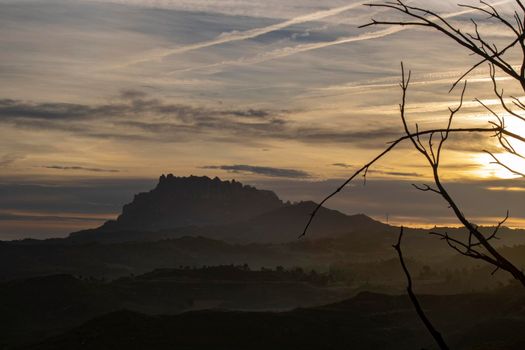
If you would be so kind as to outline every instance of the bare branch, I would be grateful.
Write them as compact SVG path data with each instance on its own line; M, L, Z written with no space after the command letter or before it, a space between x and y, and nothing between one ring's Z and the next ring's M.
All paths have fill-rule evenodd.
M502 133L514 139L525 142L525 138L517 134L502 129L497 126L487 128L462 128L440 129L435 129L422 131L403 136L393 141L389 142L389 146L387 147L375 157L373 159L357 170L349 177L334 191L327 196L319 203L311 214L308 221L299 237L299 238L305 236L312 222L320 208L329 200L340 192L359 175L367 171L373 165L391 151L402 142L419 136L427 135L431 133L438 133L445 132L462 134L463 133Z
M475 64L453 84L451 90L467 75L484 62L489 62L520 83L525 91L525 57L518 73L511 64L502 57L505 52L518 44L525 55L525 48L523 28L525 27L525 15L522 19L518 14L516 19L518 23L516 27L502 15L497 10L494 6L489 4L484 1L481 1L482 6L460 5L468 10L484 13L497 20L514 34L515 38L500 51L495 45L485 40L480 33L476 22L472 21L474 25L474 34L469 33L465 33L460 29L453 26L448 20L453 14L441 15L433 11L426 9L407 5L405 1L399 0L395 2L388 2L380 4L368 4L366 6L384 8L399 12L410 18L410 20L389 21L372 19L371 22L360 27L376 25L422 26L431 28L448 37L474 54L481 57L481 61ZM518 1L518 5L521 7L522 3Z
M494 160L494 161L490 163L495 164L496 164L506 169L513 174L518 176L525 177L525 173L518 171L514 169L502 162L492 153L486 150L484 150L484 152L491 156Z
M437 190L431 187L427 184L424 184L421 186L414 184L412 184L413 187L423 192L433 192L437 194L439 194L441 193Z
M495 67L493 65L489 65L490 69L490 77L493 85L493 89L494 93L498 98L502 107L511 115L523 121L525 121L525 117L522 116L513 111L506 103L504 99L504 92L503 90L499 91L497 86L496 77Z
M418 299L413 290L412 284L413 285L411 276L409 271L405 263L401 247L402 238L404 229L401 227L397 243L393 247L398 254L399 260L407 280L407 285L406 289L409 297L419 317L441 350L448 350L449 348L439 331L438 332L426 315L421 306Z

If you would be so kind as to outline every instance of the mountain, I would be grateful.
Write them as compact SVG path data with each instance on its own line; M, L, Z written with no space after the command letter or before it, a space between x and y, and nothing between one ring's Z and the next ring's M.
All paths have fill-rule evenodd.
M235 180L229 181L222 181L218 178L200 177L195 176L185 177L176 177L171 174L166 176L162 175L156 187L149 192L137 194L132 202L124 206L122 213L116 220L107 222L102 228L106 230L122 230L126 229L141 230L160 230L195 225L199 226L223 224L243 220L282 206L282 201L272 191L259 190L251 186L243 185Z
M244 185L236 181L222 181L218 178L200 177L176 177L170 174L161 176L156 187L149 192L137 194L131 203L124 205L121 215L115 220L109 221L98 228L71 233L67 241L71 243L86 243L90 242L111 243L166 240L189 236L202 237L233 243L278 243L295 242L303 230L317 204L311 201L306 201L292 204L283 202L274 192ZM391 249L392 239L400 228L379 222L363 214L347 215L338 211L322 207L317 213L305 238L310 240L345 237L345 245L354 247L364 251ZM502 227L498 234L506 241L495 241L496 246L503 245L525 244L524 230L513 230ZM465 229L449 228L435 228L434 230L456 234L465 235ZM427 236L428 230L406 229L422 236ZM489 236L495 228L488 227L479 228Z
M198 177L176 177L170 174L161 176L158 185L149 192L137 194L131 203L125 205L117 220L109 221L99 228L72 233L69 239L74 242L116 242L171 239L186 236L199 236L239 243L282 243L296 240L317 204L310 201L291 204L285 203L272 191L262 190L233 181L222 181L218 178ZM347 233L384 231L389 232L393 229L362 214L349 216L335 210L321 208L311 226L308 235L311 239L334 237Z
M228 238L244 242L275 243L281 243L295 241L302 232L311 214L318 205L311 201L306 201L293 204L286 205L271 211L267 212L245 221L229 227L231 232L235 232L237 236ZM357 234L361 233L384 232L391 232L394 228L390 226L374 220L363 214L351 215L347 215L335 210L322 207L317 213L309 228L306 238L313 239L330 238L352 233Z

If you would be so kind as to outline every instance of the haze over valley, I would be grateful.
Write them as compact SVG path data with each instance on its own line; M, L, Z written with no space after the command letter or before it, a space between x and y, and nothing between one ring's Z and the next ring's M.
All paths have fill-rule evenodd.
M525 134L525 1L467 0L460 4L450 0L398 0L393 2L344 0L0 0L0 350L207 349L360 349L525 350Z

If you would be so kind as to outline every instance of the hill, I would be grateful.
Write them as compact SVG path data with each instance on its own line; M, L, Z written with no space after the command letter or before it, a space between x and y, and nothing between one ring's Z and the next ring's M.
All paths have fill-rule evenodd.
M311 214L318 205L311 201L306 201L285 206L265 213L241 223L227 227L232 232L236 232L234 239L243 242L280 243L296 241L299 235L302 231ZM373 233L378 232L390 233L395 228L372 219L364 214L351 215L347 215L335 210L322 207L318 212L309 229L307 238L312 239L331 238L338 237L344 234L357 234L361 232Z
M306 273L301 270L270 270L252 271L246 266L215 266L203 268L160 269L136 276L130 276L108 282L100 279L73 276L64 274L14 280L0 283L0 324L2 328L0 335L0 348L38 341L80 325L92 318L123 309L150 314L176 314L184 311L215 307L237 310L283 310L303 306L318 305L343 299L352 294L345 289L325 288L326 275Z
M126 311L118 311L93 320L64 334L25 348L34 350L61 349L195 349L238 349L242 348L259 349L406 349L433 348L433 343L414 311L410 302L406 296L391 296L366 292L346 301L325 306L278 313L264 313L221 311L206 311L190 312L177 315L152 316ZM515 293L501 292L495 293L445 296L421 296L421 302L437 327L441 330L450 346L455 349L523 349L525 345L525 334L521 331L525 325L525 313L523 307L525 296L516 291Z
M261 190L233 181L222 181L217 178L211 179L207 177L175 177L171 175L161 176L158 184L151 192L137 194L131 203L124 205L121 215L116 220L107 222L99 228L72 233L68 238L73 242L116 242L170 239L186 236L198 236L240 243L282 243L296 240L317 204L310 201L291 204L285 203L271 191ZM315 239L338 236L345 233L388 231L389 227L362 214L349 216L335 210L322 208L313 223L308 236Z

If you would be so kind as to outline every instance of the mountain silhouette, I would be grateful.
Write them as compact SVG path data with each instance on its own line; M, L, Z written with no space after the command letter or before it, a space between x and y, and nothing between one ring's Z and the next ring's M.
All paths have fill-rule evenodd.
M237 240L243 242L276 243L290 242L296 240L304 228L311 214L318 205L311 200L287 205L262 214L238 224L229 226L230 231L236 233ZM307 238L315 239L335 237L345 234L363 232L371 233L380 231L389 233L392 228L388 225L382 223L372 219L364 214L348 215L342 213L338 211L322 207L317 213L315 218L309 228Z
M295 203L285 203L272 191L258 189L235 181L222 181L218 178L200 177L176 177L170 174L161 176L156 187L151 191L137 194L131 203L124 205L121 215L115 220L108 221L99 228L72 233L70 239L77 242L82 241L117 242L168 239L186 236L199 236L239 243L282 243L296 240L317 204L311 201ZM335 210L321 208L310 228L308 238L318 238L335 237L345 233L354 232L390 231L391 227L361 214L355 215L347 215Z
M169 173L166 177L162 174L156 187L149 192L137 194L132 202L124 206L122 213L115 221L108 221L102 229L113 230L133 229L138 230L157 230L196 225L201 226L223 224L250 218L254 216L284 205L274 192L265 190L259 190L254 187L242 184L234 180L230 181L221 181L217 176L213 179L205 176L176 177Z

